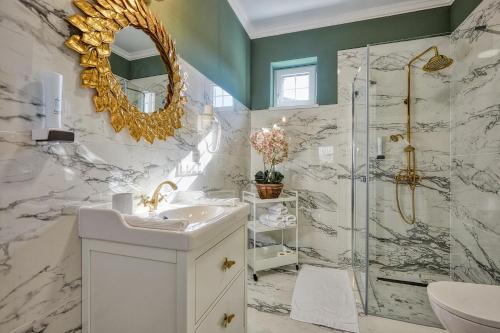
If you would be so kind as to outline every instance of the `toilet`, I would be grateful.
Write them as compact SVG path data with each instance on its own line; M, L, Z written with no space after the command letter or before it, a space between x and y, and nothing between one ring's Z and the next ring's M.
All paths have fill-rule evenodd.
M445 281L430 283L427 290L430 303L436 315L446 329L451 333L500 333L500 286L486 285L468 283Z

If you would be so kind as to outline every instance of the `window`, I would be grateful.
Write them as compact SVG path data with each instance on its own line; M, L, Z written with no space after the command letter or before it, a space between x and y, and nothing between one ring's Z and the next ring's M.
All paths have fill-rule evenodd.
M219 86L213 86L213 105L215 108L226 107L232 107L233 105L233 97Z
M307 65L309 66L275 69L274 72L274 107L290 106L311 105L316 104L316 65Z
M148 113L153 113L155 110L155 93L153 92L144 91L143 94L143 112Z

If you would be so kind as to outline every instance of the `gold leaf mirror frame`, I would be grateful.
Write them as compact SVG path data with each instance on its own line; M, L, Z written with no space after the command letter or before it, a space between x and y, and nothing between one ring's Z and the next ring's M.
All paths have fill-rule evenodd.
M184 94L185 86L178 61L174 42L159 20L151 11L142 0L73 0L74 5L80 9L84 15L76 14L69 17L67 21L80 30L81 34L72 35L64 44L80 54L80 65L84 68L81 73L81 87L95 89L93 100L97 112L109 111L110 121L112 126L117 133L126 127L137 142L143 137L148 143L153 143L155 139L164 140L174 135L175 130L182 127L181 120L187 100ZM109 60L111 53L111 46L117 32L128 26L140 29L148 35L154 42L166 67L169 78L168 82L166 104L153 113L143 113L134 105L130 103L119 82L112 72Z

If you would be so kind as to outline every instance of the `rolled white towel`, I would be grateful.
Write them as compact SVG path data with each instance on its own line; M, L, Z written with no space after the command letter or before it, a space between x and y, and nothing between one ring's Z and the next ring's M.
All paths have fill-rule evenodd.
M279 215L285 215L288 213L288 209L283 204L279 203L277 204L275 204L269 207L268 210L270 214Z
M272 220L268 218L273 215L265 214L264 214L259 217L259 219L260 223L267 226L280 228L284 228L285 226L285 222L283 219L273 220ZM279 216L279 217L283 218L280 216Z
M284 217L285 219L285 225L291 227L291 226L295 226L297 224L297 220L296 216L289 214Z
M281 222L285 222L285 217L283 215L271 214L264 214L265 218L270 221Z

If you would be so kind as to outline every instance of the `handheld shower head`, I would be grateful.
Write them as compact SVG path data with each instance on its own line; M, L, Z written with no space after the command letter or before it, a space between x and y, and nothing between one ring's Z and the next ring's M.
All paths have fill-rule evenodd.
M432 57L429 60L423 67L423 70L427 72L433 72L441 70L448 67L453 64L454 60L450 58L443 55L437 54Z

